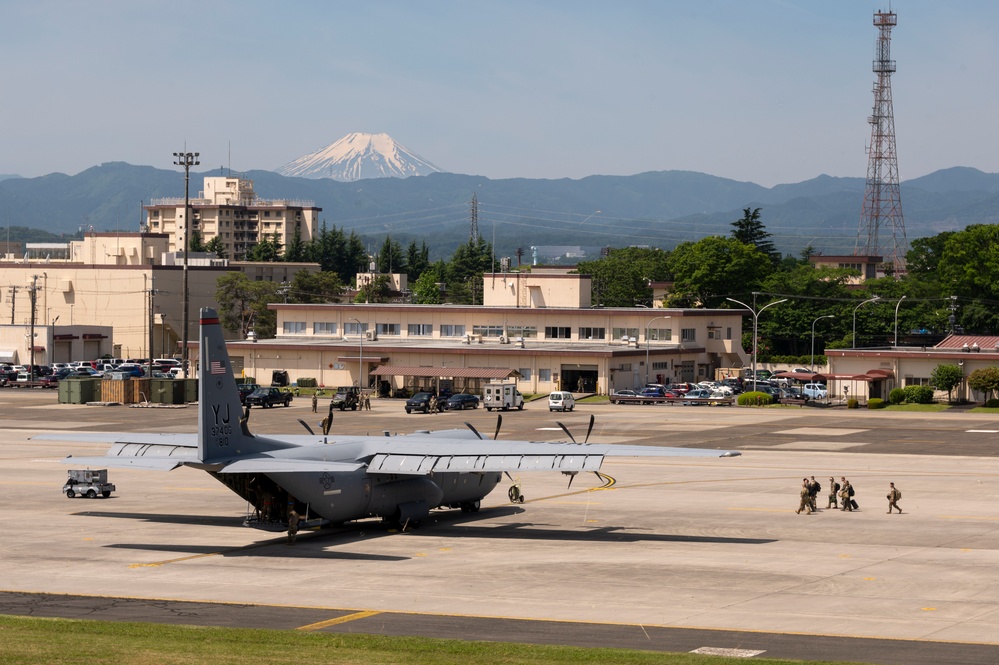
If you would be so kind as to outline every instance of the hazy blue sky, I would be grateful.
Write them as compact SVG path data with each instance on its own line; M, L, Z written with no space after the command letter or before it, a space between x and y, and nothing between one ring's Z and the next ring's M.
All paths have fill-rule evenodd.
M201 153L202 170L230 163L235 170L272 169L354 131L386 133L444 170L490 177L577 178L594 174L631 174L652 170L693 170L768 185L805 180L821 174L864 177L872 100L873 12L889 5L857 0L455 1L399 2L314 0L293 2L152 0L65 2L0 0L0 126L3 132L0 172L36 176L57 171L72 174L108 160L172 168L172 153L185 147ZM903 180L955 165L999 172L996 75L999 62L999 4L993 0L896 0L892 52L898 68L892 79L900 173Z

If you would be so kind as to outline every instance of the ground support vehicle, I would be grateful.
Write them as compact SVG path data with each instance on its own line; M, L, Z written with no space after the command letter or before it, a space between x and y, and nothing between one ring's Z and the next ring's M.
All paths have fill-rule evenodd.
M360 387L356 386L340 386L332 398L332 406L342 411L349 409L356 411L359 407L360 403Z
M69 470L69 477L62 490L68 498L73 498L79 495L88 498L95 498L99 495L106 498L116 489L114 485L108 482L106 469L93 470L89 469L79 470Z
M484 402L486 410L490 411L494 409L507 410L514 408L522 410L524 406L524 401L522 395L517 388L514 382L495 381L485 385L484 390Z

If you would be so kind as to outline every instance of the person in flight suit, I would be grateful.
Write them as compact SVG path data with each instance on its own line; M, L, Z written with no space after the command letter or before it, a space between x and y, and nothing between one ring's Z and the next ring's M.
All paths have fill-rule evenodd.
M800 492L800 502L799 507L795 512L798 514L805 510L807 515L812 513L811 502L811 488L807 478L803 478L802 486Z
M886 498L888 499L889 504L887 514L891 514L892 508L896 508L899 514L903 513L897 503L897 502L901 497L901 492L895 488L894 483L890 481L889 486L889 491Z

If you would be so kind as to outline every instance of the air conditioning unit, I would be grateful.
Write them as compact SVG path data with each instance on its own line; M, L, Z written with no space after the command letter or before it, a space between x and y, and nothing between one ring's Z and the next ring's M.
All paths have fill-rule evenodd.
M365 336L366 340L371 341L377 341L377 332L373 330L370 330L365 332Z
M499 338L499 343L502 344L509 344L510 342L509 338L508 337L504 335Z

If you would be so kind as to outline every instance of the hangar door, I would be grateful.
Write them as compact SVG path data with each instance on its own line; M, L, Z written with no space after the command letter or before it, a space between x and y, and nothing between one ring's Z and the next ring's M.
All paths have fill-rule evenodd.
M598 371L597 365L568 364L562 364L560 367L560 389L572 392L586 392L591 393L597 391Z

